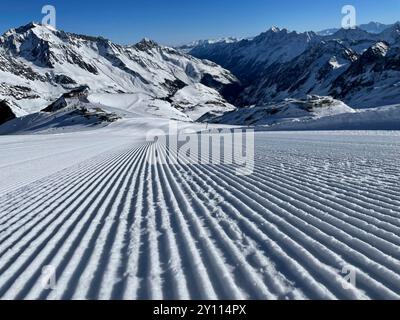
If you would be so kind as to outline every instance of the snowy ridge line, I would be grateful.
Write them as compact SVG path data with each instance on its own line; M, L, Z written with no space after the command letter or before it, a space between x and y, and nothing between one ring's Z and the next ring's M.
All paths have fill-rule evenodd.
M42 271L37 268L24 269L29 265L35 262L35 258L39 252L43 252L45 247L53 250L53 254L58 253L57 247L49 247L50 241L54 242L58 237L62 236L64 238L57 241L58 245L69 248L68 252L71 254L74 247L78 245L80 241L78 236L72 246L66 246L67 242L65 238L73 231L80 233L82 231L76 227L86 222L83 227L88 227L88 222L89 215L84 211L90 209L92 199L87 195L97 196L101 194L101 190L106 190L104 187L111 184L121 172L123 166L129 164L128 159L134 156L136 148L128 152L116 165L115 163L106 168L102 174L93 176L91 181L82 184L77 192L77 196L68 199L68 194L65 198L68 202L56 209L48 209L49 215L47 216L42 213L43 217L42 221L38 221L37 225L25 232L25 236L31 236L27 239L24 239L24 235L17 241L22 241L22 249L15 246L2 255L0 265L0 272L2 276L0 283L0 295L7 299L14 297L21 296L25 293L19 290L22 286L14 286L18 282L24 282L22 270L28 270L35 271L37 276L31 280L37 282L38 277L37 273ZM68 254L62 254L63 260L60 268L64 268ZM11 286L18 289L17 291L13 290L8 291ZM34 251L31 255L27 255L27 251ZM52 255L48 255L46 260L51 259ZM4 242L0 246L0 251L4 246ZM60 230L66 230L63 232L57 232ZM24 255L20 255L23 251Z
M318 158L312 159L302 171L297 158L289 156L285 161L278 152L265 157L256 150L254 174L247 176L236 176L237 165L189 164L182 162L175 164L161 164L154 159L167 156L170 147L161 143L138 143L112 150L0 197L0 217L0 298L7 299L215 299L313 299L400 299L400 229L397 220L399 211L391 194L369 197L363 184L359 194L351 188L346 167L333 166L326 168L321 177L310 171L310 167L318 165ZM40 280L43 266L55 267L57 281L55 290L44 290ZM355 285L348 283L340 271L347 266L354 267L357 277ZM379 180L384 191L392 179L389 175ZM339 191L340 185L330 180L343 175L343 189ZM368 181L374 172L367 168L363 173ZM20 206L20 199L30 200Z
M74 183L79 180L82 174L88 171L92 172L116 160L121 156L114 151L109 154L105 154L102 160L100 155L84 162L63 170L47 177L41 179L32 184L27 185L12 192L10 192L0 197L0 209L6 211L11 211L17 206L19 210L31 205L32 201L38 203L36 198L34 196L26 198L24 192L29 190L31 188L35 188L38 193L46 191L48 189L57 189L64 185L68 185L62 190L68 190L74 186ZM4 224L3 218L8 218L5 214L0 220L0 226ZM19 204L19 200L24 199L24 207ZM46 193L47 197L51 197L51 193ZM41 200L47 199L45 196ZM62 178L59 178L61 174Z
M229 182L231 183L235 183L235 181L233 180L231 181ZM224 172L225 173L220 173L220 175L224 175L226 173ZM395 273L395 278L398 278L396 274ZM396 288L396 291L399 290L397 286ZM255 198L249 197L249 199L253 199ZM225 186L228 188L228 185ZM391 283L388 284L391 285ZM390 279L392 279L391 277ZM215 179L215 176L214 177ZM398 264L397 265L398 267ZM392 296L393 298L393 295Z

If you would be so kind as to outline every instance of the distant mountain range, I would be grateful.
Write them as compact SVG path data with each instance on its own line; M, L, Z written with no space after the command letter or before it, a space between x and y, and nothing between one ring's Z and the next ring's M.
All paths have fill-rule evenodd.
M35 128L45 123L55 127L54 119L70 124L76 121L88 123L114 122L123 115L114 113L115 110L102 110L101 98L90 98L91 94L125 95L134 95L135 113L141 105L146 114L186 121L200 120L209 122L243 124L266 124L291 117L294 113L306 118L310 112L318 117L328 114L333 116L354 110L400 104L400 23L389 25L372 23L348 30L342 29L319 32L292 32L274 27L253 38L242 39L228 38L195 42L176 49L162 46L147 38L134 45L126 46L118 45L104 38L73 34L30 22L27 26L9 30L0 39L0 125L8 121L6 132L21 131L26 127ZM369 119L383 113L372 112L363 115L362 119ZM385 113L385 117L394 116L391 108ZM85 93L74 96L83 88ZM128 104L124 110L131 110Z
M223 38L200 40L194 41L189 43L178 46L176 48L186 52L191 52L189 51L196 47L210 45L220 43L232 43L237 42L243 40L251 40L255 37L240 38L234 37L221 37ZM369 33L377 34L382 32L387 29L393 26L393 24L384 24L377 22L371 22L367 24L362 24L358 26L358 28ZM331 28L320 31L316 32L317 35L322 36L329 36L334 34L341 29L339 28Z
M329 95L344 102L353 107L360 108L374 107L389 104L400 103L399 87L400 83L400 24L396 23L388 27L375 23L363 26L362 28L377 31L372 33L360 28L347 30L341 29L332 34L323 36L313 32L296 33L274 27L254 38L228 43L224 42L202 43L192 49L189 53L198 58L210 60L231 71L241 81L243 88L235 101L237 106L260 105L282 101L288 98L298 98L303 99L311 94L323 96Z
M174 49L161 46L151 40L145 39L135 45L122 46L100 37L93 37L69 33L38 24L31 23L22 27L10 30L0 37L0 98L3 102L0 106L0 121L4 122L10 118L24 116L44 109L63 95L80 86L87 86L92 93L111 93L126 94L139 93L146 96L147 103L154 106L155 114L159 104L166 105L181 117L192 121L191 115L199 117L210 109L230 110L233 108L221 95L229 96L229 92L238 85L238 80L228 71L210 61L203 61ZM203 104L199 105L198 101L190 99L198 96L203 96ZM184 96L189 93L193 96Z
M367 24L362 24L358 26L358 28L367 32L376 34L380 33L394 25L392 24L384 24L377 22L371 22ZM323 36L327 36L332 35L337 32L340 28L330 28L332 29L327 29L317 32L317 34Z
M184 45L178 46L175 48L186 53L190 52L192 49L196 47L210 45L218 43L226 43L224 44L234 43L243 40L243 38L226 37L217 39L200 40L194 41ZM250 40L252 38L245 38Z

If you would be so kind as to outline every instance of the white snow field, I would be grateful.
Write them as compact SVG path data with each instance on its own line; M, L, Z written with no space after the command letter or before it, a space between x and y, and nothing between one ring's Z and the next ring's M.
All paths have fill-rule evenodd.
M166 145L160 142L145 142L146 126L140 119L128 119L98 130L52 135L0 136L0 298L5 299L174 299L400 299L400 136L398 132L302 132L256 133L255 169L252 175L236 176L235 165L151 163L148 159L166 152ZM43 269L51 265L55 272L56 286L49 290L43 281ZM350 283L346 277L350 269L355 277ZM205 125L184 124L199 129Z

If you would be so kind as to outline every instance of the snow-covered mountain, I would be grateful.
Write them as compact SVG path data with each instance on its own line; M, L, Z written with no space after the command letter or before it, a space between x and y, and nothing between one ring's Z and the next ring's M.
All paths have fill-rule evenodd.
M226 43L222 42L198 46L189 52L196 57L213 61L231 71L243 81L248 82L252 81L255 77L272 64L286 62L291 60L306 50L311 44L319 41L320 37L313 32L300 33L294 32L290 32L286 29L281 29L273 27L267 31L252 39L245 39L238 42L230 43Z
M370 108L400 103L398 91L400 84L400 23L396 23L380 33L370 33L361 28L346 30L342 29L329 36L320 36L313 32L298 33L274 27L254 38L242 40L231 38L193 43L193 48L188 55L180 49L165 47L147 39L130 46L121 46L103 38L79 35L56 30L49 27L32 23L23 27L7 31L0 39L0 118L2 122L43 111L65 94L83 86L89 91L85 106L73 104L78 112L83 108L108 113L116 113L118 117L130 117L134 115L171 118L177 120L192 121L223 117L224 113L231 113L236 107L276 105L289 99L306 100L308 95L321 96L330 96L354 108ZM64 113L71 110L70 105L63 103L63 108L53 111ZM118 96L118 102L124 101L122 109L112 101Z
M366 51L343 72L333 83L331 89L331 93L335 96L349 102L353 107L369 107L386 105L398 103L400 97L399 93L400 81L400 49L399 45L390 45L386 42L378 42Z
M177 92L189 85L194 90L203 87L195 85L200 84L213 89L208 95L216 94L210 100L222 100L221 104L231 107L219 92L228 97L233 88L238 85L238 81L231 73L212 62L198 59L171 48L161 46L151 40L145 39L133 46L122 46L100 37L93 37L69 33L33 23L22 27L10 30L0 37L0 99L6 100L16 116L37 112L47 106L66 92L83 85L88 86L92 93L124 93L129 94L138 93L145 94L154 99L170 101Z
M234 43L242 40L241 38L229 37L225 37L216 39L199 40L193 41L189 43L174 47L177 49L182 51L186 53L190 52L193 49L200 46L206 46L214 44L223 44Z
M89 87L83 86L66 93L54 102L39 112L26 115L18 118L8 119L0 128L0 135L8 134L41 133L56 133L74 131L81 131L101 127L116 121L120 118L117 114L104 110L97 105L90 102L88 98L90 91Z
M367 24L362 24L358 26L358 28L365 31L369 33L378 34L391 27L393 25L391 24L384 24L377 22L371 22ZM318 35L325 36L333 35L335 33L340 29L338 28L329 28L331 29L327 29L317 32Z
M329 94L331 84L352 62L357 60L358 56L355 52L337 41L322 41L312 46L289 62L274 64L266 69L260 76L258 82L255 82L248 87L242 96L243 101L249 104L253 104L268 103L268 101L279 101L288 98L305 98L308 94L317 93L323 95Z
M351 113L356 112L352 108L337 100L330 97L309 96L305 99L287 99L279 103L269 105L240 108L217 117L211 114L204 115L200 120L205 122L252 126L261 126L295 122L302 120L307 120L319 118L346 113Z
M323 40L326 41L333 40L338 41L349 48L359 53L362 53L375 43L382 38L378 35L369 33L359 28L353 29L341 29L336 32L332 35L324 37Z
M203 116L200 120L204 122L218 124L226 124L246 126L252 126L257 130L266 131L270 131L318 130L400 130L400 105L393 105L375 108L363 109L354 109L350 107L342 102L331 97L309 96L305 99L287 99L279 103L262 106L257 106L238 108L221 116L215 116L210 113Z
M357 108L374 107L390 104L400 103L400 96L397 92L400 81L398 49L400 44L400 24L396 23L378 34L368 32L360 28L346 30L342 29L329 36L320 36L312 32L302 33L290 32L284 29L273 28L252 40L246 40L229 44L213 44L194 48L190 53L197 57L211 60L232 71L243 83L244 87L236 102L238 106L263 105L273 102L279 102L289 98L297 98L304 99L308 95L332 96L337 99L341 99L345 103Z

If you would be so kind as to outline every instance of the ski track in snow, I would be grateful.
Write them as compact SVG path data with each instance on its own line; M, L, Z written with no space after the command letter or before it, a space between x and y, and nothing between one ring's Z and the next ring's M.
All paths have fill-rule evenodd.
M137 142L110 150L19 188L0 195L0 297L6 299L238 299L400 299L400 177L398 136L385 143L385 138L307 133L279 134L257 133L254 174L247 176L236 176L236 165L152 164L147 160L167 154L168 146L159 143ZM55 267L57 284L55 291L43 289L42 268L49 265ZM341 271L350 265L356 272L356 286L347 283Z

